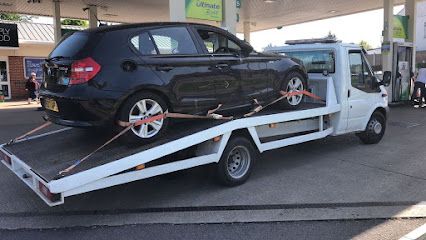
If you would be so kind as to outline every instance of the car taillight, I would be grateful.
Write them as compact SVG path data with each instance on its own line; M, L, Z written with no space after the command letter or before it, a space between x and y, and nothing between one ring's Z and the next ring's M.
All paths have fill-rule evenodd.
M60 200L60 194L55 194L51 193L49 189L41 182L39 182L39 188L40 192L52 202L56 202Z
M101 66L94 60L90 57L84 59L75 61L72 63L71 68L70 85L81 84L85 83L89 81L96 76L97 73L101 70Z
M12 164L11 159L10 157L1 151L0 152L0 160L2 160L6 162L6 163L10 165Z

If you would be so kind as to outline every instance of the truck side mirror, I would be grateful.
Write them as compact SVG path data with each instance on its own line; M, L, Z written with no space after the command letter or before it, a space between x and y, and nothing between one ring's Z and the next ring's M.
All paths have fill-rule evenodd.
M392 75L390 71L385 71L383 75L383 77L382 84L386 87L390 85L391 81Z

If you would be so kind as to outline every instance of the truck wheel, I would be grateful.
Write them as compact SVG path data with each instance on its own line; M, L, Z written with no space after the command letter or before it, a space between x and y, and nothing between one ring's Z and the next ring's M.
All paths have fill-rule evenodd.
M132 96L124 103L119 112L118 118L122 121L129 122L134 122L141 119L147 118L161 114L165 113L167 110L167 105L163 99L159 96L153 93L147 92L142 92ZM151 123L147 123L140 126L136 126L131 128L127 133L122 136L125 141L132 142L151 142L156 139L160 137L164 134L167 128L168 123L168 119L161 119Z
M249 177L258 154L250 141L243 137L234 137L229 140L227 145L217 166L217 176L220 183L227 186L236 186L244 183Z
M306 79L299 73L297 72L292 72L288 74L288 75L284 80L281 85L280 91L281 90L287 92L289 92L302 91L307 89L306 83ZM302 102L304 96L302 95L298 95L290 97L284 99L279 103L281 107L281 108L288 109L297 109L298 107Z
M379 142L380 142L384 135L386 127L386 120L382 113L374 112L376 113L373 113L368 123L365 131L357 134L357 135L364 144L375 144Z

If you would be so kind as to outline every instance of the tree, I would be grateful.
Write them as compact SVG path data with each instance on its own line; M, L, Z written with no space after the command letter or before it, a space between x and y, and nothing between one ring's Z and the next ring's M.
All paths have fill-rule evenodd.
M61 22L62 25L69 25L78 26L87 27L88 25L88 21L84 20L74 19L63 19Z
M372 47L367 41L362 40L361 42L360 40L359 46L365 49L365 50L369 50L373 48Z
M31 17L30 16L26 16L17 14L9 13L0 13L0 18L1 20L18 21L31 21Z

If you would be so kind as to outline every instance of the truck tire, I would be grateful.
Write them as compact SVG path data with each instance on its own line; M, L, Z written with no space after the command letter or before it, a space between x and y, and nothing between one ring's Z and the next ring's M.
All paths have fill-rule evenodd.
M161 97L156 94L149 92L139 92L126 100L120 109L118 115L118 120L126 122L132 122L131 116L140 116L141 119L150 117L164 113L167 111L167 104ZM139 126L133 127L126 133L122 137L126 142L131 143L148 143L154 141L162 136L166 132L168 124L168 118L160 120ZM121 130L124 128L120 128Z
M384 115L378 112L374 112L371 117L364 132L358 133L357 135L364 144L376 144L381 141L384 135L386 127L386 119Z
M219 162L216 167L218 180L222 185L231 186L236 186L244 183L249 177L253 168L255 162L258 157L258 153L255 149L250 141L244 137L238 136L230 139L223 153Z
M306 79L298 72L293 71L288 74L281 84L280 90L285 92L302 91L307 89ZM279 102L280 107L284 109L297 109L299 106L303 101L304 95L298 95L288 98L286 98Z

